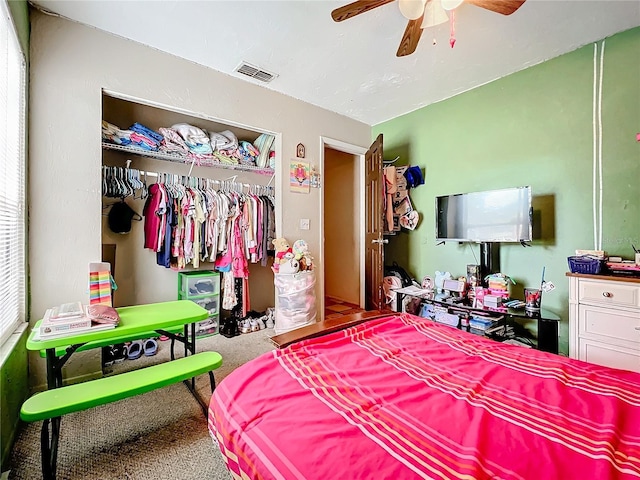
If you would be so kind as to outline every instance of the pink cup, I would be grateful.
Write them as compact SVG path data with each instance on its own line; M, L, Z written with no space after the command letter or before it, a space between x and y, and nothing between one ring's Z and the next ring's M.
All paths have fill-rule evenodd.
M541 290L534 288L524 288L525 302L525 309L530 310L540 310L541 298Z

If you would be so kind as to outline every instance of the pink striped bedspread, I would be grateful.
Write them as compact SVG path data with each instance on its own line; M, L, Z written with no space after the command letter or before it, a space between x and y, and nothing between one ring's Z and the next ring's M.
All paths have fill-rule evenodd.
M499 343L407 314L397 314L271 352L241 366L219 383L209 405L209 429L222 452L234 478L267 479L599 479L640 478L640 374L593 365L543 352Z

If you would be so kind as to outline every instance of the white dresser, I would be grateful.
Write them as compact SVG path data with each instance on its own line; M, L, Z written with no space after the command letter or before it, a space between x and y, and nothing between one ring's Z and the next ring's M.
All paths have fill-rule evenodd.
M587 275L567 273L570 281L569 302L569 356L592 363L640 372L640 278L606 276L602 275Z

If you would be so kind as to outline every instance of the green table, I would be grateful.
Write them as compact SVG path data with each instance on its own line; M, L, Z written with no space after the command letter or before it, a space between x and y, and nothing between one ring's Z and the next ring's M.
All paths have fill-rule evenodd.
M47 339L35 339L39 327L40 321L36 323L26 343L27 349L35 351L46 350L47 374L47 384L49 389L62 386L62 368L73 353L81 346L88 342L99 341L107 341L112 338L117 339L128 336L133 336L146 332L155 331L185 345L185 355L195 353L195 322L202 321L208 317L207 310L188 300L173 301L116 308L121 320L116 328L91 332L81 332L77 334ZM165 331L167 329L184 325L184 335L182 336ZM66 355L58 358L55 353L56 348L68 346Z
M63 366L77 349L89 342L109 342L112 338L115 342L127 337L131 337L153 331L184 344L184 356L196 354L196 344L195 325L208 317L208 311L190 300L173 301L117 308L120 319L119 325L112 329L86 332L46 339L35 339L41 321L37 322L31 332L26 344L28 350L37 351L46 350L47 378L48 389L55 389L63 386L62 371ZM49 419L44 420L41 434L43 475L45 479L55 479L56 463L61 417L51 418L51 435L49 435ZM184 380L185 385L200 404L206 417L208 404L197 394L195 387L195 378ZM183 335L178 335L165 330L174 328L184 326ZM66 347L66 353L60 357L56 357L56 348ZM214 374L209 371L212 393L215 386ZM172 344L171 360L174 360L174 352Z

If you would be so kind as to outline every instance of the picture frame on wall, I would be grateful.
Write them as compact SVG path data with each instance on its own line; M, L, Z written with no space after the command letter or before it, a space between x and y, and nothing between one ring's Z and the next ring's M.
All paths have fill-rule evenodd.
M299 158L305 158L305 146L301 143L299 143L296 147L296 157Z
M309 193L310 189L310 168L309 163L300 161L298 158L290 161L290 191L298 193Z

